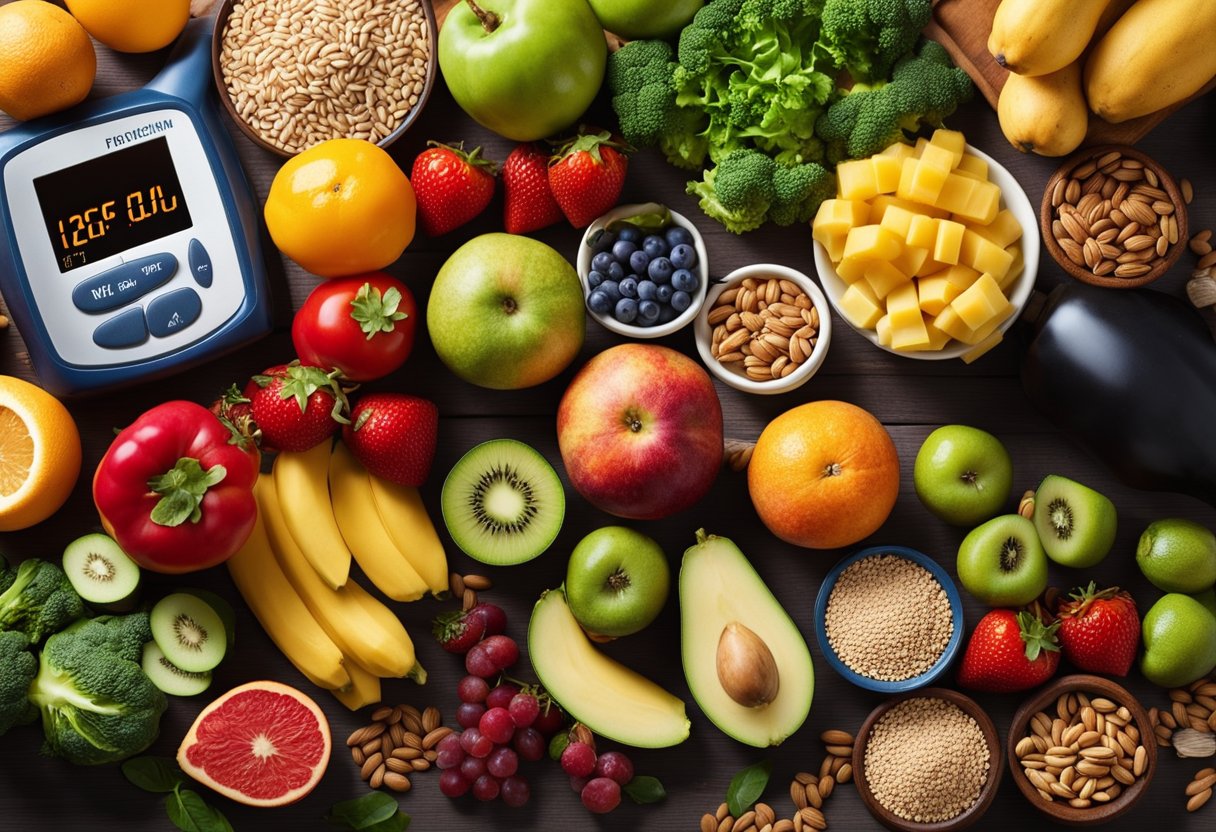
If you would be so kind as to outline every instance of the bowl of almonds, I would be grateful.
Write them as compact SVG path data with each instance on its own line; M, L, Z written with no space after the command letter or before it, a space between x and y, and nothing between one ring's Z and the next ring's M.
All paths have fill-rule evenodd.
M1079 674L1063 677L1035 694L1018 709L1011 726L1008 743L1008 761L1017 787L1036 808L1056 821L1075 826L1099 825L1125 813L1143 796L1155 771L1157 745L1149 716L1131 693L1118 684L1097 676Z
M827 300L820 288L804 273L776 264L757 264L736 269L711 288L695 324L696 344L702 359L713 375L731 387L750 393L775 394L787 392L804 384L819 369L826 357L831 338L831 315Z
M1129 146L1107 145L1087 148L1066 161L1048 181L1039 215L1044 243L1053 258L1071 276L1086 283L1109 288L1137 288L1153 281L1168 271L1187 245L1187 203L1173 177L1153 159Z

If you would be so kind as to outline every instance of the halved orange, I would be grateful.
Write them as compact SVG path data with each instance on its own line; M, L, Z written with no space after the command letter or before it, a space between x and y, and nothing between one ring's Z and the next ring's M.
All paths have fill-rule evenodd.
M55 397L35 385L12 376L0 376L0 531L13 531L33 526L54 514L68 498L80 474L82 455L79 432L70 413Z

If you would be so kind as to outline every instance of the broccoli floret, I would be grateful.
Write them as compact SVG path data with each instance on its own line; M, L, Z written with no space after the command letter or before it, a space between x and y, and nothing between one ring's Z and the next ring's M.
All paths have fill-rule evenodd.
M778 164L774 173L775 201L769 213L769 220L780 226L809 222L823 201L834 195L836 188L836 177L817 162L790 166Z
M814 163L791 166L781 165L762 152L752 149L742 149L730 153L715 167L707 171L702 180L688 183L687 192L700 198L700 207L706 214L722 223L729 231L739 234L756 229L767 221L783 225L809 221L821 202L835 190L835 178L821 165Z
M677 66L671 46L664 41L632 41L609 57L607 78L622 136L629 143L639 147L657 147L675 167L698 169L704 162L708 147L703 134L708 120L703 110L677 106L673 74Z
M29 641L22 633L12 631L0 632L0 737L12 727L30 723L38 717L38 709L28 699L28 690L37 670L37 659L28 651Z
M51 563L34 558L23 561L11 576L12 580L0 595L0 630L13 630L23 633L31 643L38 643L47 635L58 631L84 614L83 604L62 569Z
M40 657L38 672L29 690L29 698L41 711L45 740L44 751L79 765L94 765L118 761L143 751L151 745L158 735L160 718L166 708L165 696L142 671L140 664L142 645L152 638L147 613L138 613L125 616L101 616L81 621L48 639Z
M826 0L822 14L822 41L835 56L837 64L842 65L856 81L869 82L887 79L895 63L913 48L921 30L930 20L932 13L932 0Z
M915 132L925 125L940 127L943 120L954 112L958 105L969 99L974 91L972 81L964 71L954 67L945 49L936 42L924 40L917 54L911 54L900 60L893 69L891 83L870 86L857 85L820 117L816 125L817 134L828 144L828 158L832 161L870 156L898 141L906 140L905 132Z

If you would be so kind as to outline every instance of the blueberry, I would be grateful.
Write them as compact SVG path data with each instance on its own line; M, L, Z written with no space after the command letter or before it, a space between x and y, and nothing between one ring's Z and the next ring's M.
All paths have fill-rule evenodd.
M644 300L639 303L637 317L637 322L643 326L649 326L657 323L662 310L659 304L652 300Z
M613 260L607 271L607 277L611 280L618 282L626 276L626 272L622 264Z
M601 251L593 256L591 262L591 268L596 271L606 273L611 265L614 261L612 255L606 251Z
M663 305L661 308L660 315L658 321L659 324L667 323L675 319L678 314L670 305Z
M637 250L631 254L628 265L636 274L644 274L648 267L651 257L645 251Z
M597 290L607 295L613 305L622 298L619 288L619 282L609 279L600 284Z
M588 306L592 312L602 315L608 314L613 308L612 300L606 292L599 290L591 292L588 298Z
M656 299L658 287L656 283L648 279L644 279L638 282L637 289L638 298L641 300L651 301Z
M672 296L670 303L670 307L678 313L681 313L688 309L692 301L691 297L688 293L681 291L675 291Z
M673 287L669 284L662 284L657 286L655 299L660 303L665 304L669 303L674 292Z
M587 276L587 282L589 287L593 289L599 286L605 279L605 275L598 271L592 270Z
M695 293L699 287L700 283L699 278L687 269L680 269L673 272L671 283L675 290L691 294Z
M657 282L667 282L672 276L674 270L672 262L665 255L652 259L648 267L648 275Z
M678 269L690 269L697 264L697 254L695 248L687 244L678 244L671 249L670 259L673 265Z
M631 254L638 249L636 243L625 240L619 240L613 246L611 251L612 255L615 259L623 264L628 262Z
M669 251L669 247L665 239L658 235L652 234L645 237L642 243L642 250L652 258L666 255Z
M617 230L617 240L638 243L642 240L643 236L641 232L636 226L630 225L624 225Z
M677 225L673 225L665 229L665 237L669 246L674 247L681 244L690 245L693 241L692 233L682 226Z
M627 297L619 300L615 306L614 316L619 322L627 324L633 323L637 316L638 312L638 305L636 300Z
M621 295L626 298L637 298L638 294L638 282L634 277L630 276L619 282L619 290Z

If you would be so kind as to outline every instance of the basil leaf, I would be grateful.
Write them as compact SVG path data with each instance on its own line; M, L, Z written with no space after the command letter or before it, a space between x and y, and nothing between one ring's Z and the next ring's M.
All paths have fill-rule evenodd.
M182 832L233 832L233 828L224 815L218 810L207 804L199 794L191 790L176 788L173 794L166 799L166 811L171 822Z
M339 827L357 832L400 832L408 827L410 820L408 815L401 813L396 799L383 792L370 792L359 798L335 803L325 816L326 820Z
M168 758L149 756L130 758L122 763L121 770L126 779L142 790L154 793L166 793L171 792L184 781L182 773L173 761Z
M730 814L735 817L741 816L757 801L762 794L768 782L771 772L772 766L771 762L766 760L743 769L733 777L727 791L727 801Z
M636 803L645 805L658 802L666 798L666 792L661 782L653 776L640 775L635 777L624 786L623 791Z

